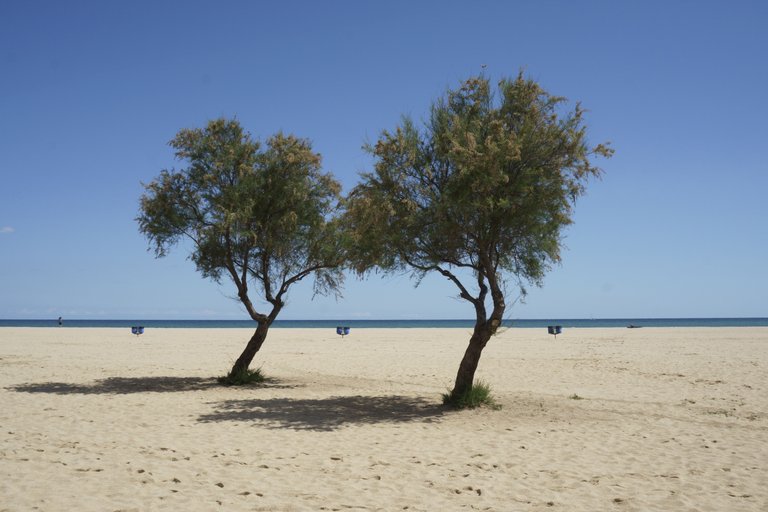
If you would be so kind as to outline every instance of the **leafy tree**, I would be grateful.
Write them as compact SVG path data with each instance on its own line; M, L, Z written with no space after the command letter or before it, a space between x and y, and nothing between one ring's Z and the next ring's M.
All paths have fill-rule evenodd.
M573 203L585 190L586 180L602 172L589 161L593 155L610 156L613 151L605 145L588 145L581 106L577 104L572 111L564 111L564 98L549 95L539 84L521 75L500 81L496 98L486 77L471 78L433 104L429 121L420 131L407 116L393 132L384 131L375 145L367 147L375 159L374 172L363 174L361 183L349 194L346 216L351 245L349 256L356 271L363 274L375 267L387 272L409 270L419 279L433 271L445 276L459 288L459 297L471 303L475 311L475 327L447 401L456 403L471 390L482 350L501 325L506 307L506 284L512 277L525 295L524 283L540 286L546 270L560 259L562 229L571 223Z
M157 178L146 186L140 203L139 229L148 239L158 257L165 256L170 249L184 238L192 241L190 258L204 277L220 283L225 277L234 283L238 298L257 325L255 332L230 372L230 376L243 375L264 342L270 327L284 306L289 287L313 273L316 294L338 293L344 278L338 266L343 263L338 220L335 215L339 204L341 186L330 174L321 172L321 156L313 152L308 141L280 133L269 138L264 147L245 132L236 120L219 119L209 122L204 129L182 129L169 144L176 150L176 157L188 165L180 170L163 170ZM255 285L266 311L259 310L252 299L251 285Z

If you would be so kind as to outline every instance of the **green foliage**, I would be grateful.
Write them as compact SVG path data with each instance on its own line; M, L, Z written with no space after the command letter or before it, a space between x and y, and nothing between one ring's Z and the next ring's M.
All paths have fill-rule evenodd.
M349 199L347 220L350 231L350 255L354 269L361 274L376 266L389 272L409 268L417 274L466 267L479 279L495 279L498 272L505 272L538 285L550 264L560 261L561 228L571 223L573 201L584 192L586 180L601 173L590 161L592 155L610 156L613 151L604 145L588 146L581 107L563 113L564 98L549 95L537 83L520 75L514 80L501 80L495 97L486 77L468 79L458 90L451 90L433 105L429 122L420 130L406 117L394 131L384 131L375 145L367 147L375 159L375 171L362 175L362 183L353 190Z
M256 384L260 384L266 381L267 379L260 368L257 369L245 369L237 371L230 371L227 375L217 378L217 381L224 386L244 386Z
M223 276L235 282L238 296L254 320L270 323L284 304L284 296L291 285L313 273L316 293L337 293L344 278L338 266L344 261L337 215L341 186L330 174L321 172L321 156L313 152L307 140L279 133L271 137L263 144L251 138L236 120L219 119L209 122L204 129L182 129L170 143L186 166L179 170L164 170L157 179L146 185L140 204L139 229L148 238L158 257L164 256L172 247L185 238L193 241L190 258L203 276L220 282ZM257 283L264 300L272 305L272 313L267 315L257 312L249 297L249 283Z
M476 381L471 387L462 393L457 394L452 392L442 394L443 404L458 409L464 409L468 408L472 409L480 407L488 407L496 410L501 409L501 405L496 403L492 395L490 386L486 383L482 381Z

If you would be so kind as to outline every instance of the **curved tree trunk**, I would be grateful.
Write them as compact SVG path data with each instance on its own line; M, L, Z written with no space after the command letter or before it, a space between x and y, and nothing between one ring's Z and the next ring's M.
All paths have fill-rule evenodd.
M451 397L456 398L463 395L473 387L474 377L483 350L490 339L501 325L505 307L504 297L495 278L489 279L489 283L494 307L490 317L486 319L486 311L484 303L484 291L475 303L476 315L476 322L473 333L459 367Z
M243 352L236 361L233 366L231 372L232 375L242 372L248 369L257 352L259 351L265 340L272 321L266 321L264 322L259 322L258 326Z
M458 370L453 390L451 392L451 397L458 397L469 391L473 385L474 377L481 355L482 351L491 337L491 333L486 322L482 322L478 321L475 326L474 331L463 357Z

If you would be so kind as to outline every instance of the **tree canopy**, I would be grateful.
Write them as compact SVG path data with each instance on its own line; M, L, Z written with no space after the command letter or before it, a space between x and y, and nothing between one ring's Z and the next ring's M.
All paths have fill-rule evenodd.
M341 186L330 174L322 172L320 155L313 152L309 141L280 133L268 138L263 146L246 133L236 120L218 119L208 123L205 128L182 129L170 143L176 152L176 157L188 165L179 170L163 170L156 179L147 185L140 204L139 229L148 239L159 258L184 238L192 242L190 258L204 277L220 282L226 277L234 283L238 297L252 319L258 323L257 331L232 371L245 371L266 337L267 330L284 306L290 286L310 275L314 276L315 293L338 293L344 278L340 268L344 261L337 215ZM269 305L261 311L253 300L252 284L262 302Z
M476 325L451 395L454 399L471 388L482 349L501 324L505 309L505 284L512 277L524 292L525 283L540 285L547 270L559 260L564 227L571 223L575 199L585 192L586 181L602 172L590 161L593 156L611 156L612 150L602 143L591 147L587 140L583 108L578 104L571 110L565 110L566 99L548 94L539 84L521 75L500 81L495 95L487 77L472 77L433 104L428 122L421 129L407 116L393 131L384 131L374 145L368 147L375 160L373 172L363 174L361 182L350 194L346 219L350 240L349 255L353 268L361 274L375 267L387 272L411 270L418 278L429 272L438 272L458 286L460 297L475 306Z

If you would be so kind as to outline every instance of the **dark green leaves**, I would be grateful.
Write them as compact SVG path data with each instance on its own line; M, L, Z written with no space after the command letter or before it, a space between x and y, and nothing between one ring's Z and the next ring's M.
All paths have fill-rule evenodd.
M499 271L509 272L524 281L539 283L549 265L560 260L561 229L571 222L573 201L583 193L587 178L598 176L601 171L590 162L591 155L611 156L612 150L603 145L588 147L582 109L578 105L571 111L564 111L565 99L550 95L535 82L520 75L516 79L500 81L495 97L486 77L471 78L434 103L428 123L420 130L407 118L392 132L384 131L375 145L368 148L375 158L374 172L362 176L362 183L351 192L347 220L354 245L350 250L354 268L362 273L375 265L389 271L409 267L419 272L444 267L467 267L480 278L496 278Z
M320 156L313 152L309 141L280 133L269 138L263 146L244 131L237 121L220 119L210 122L204 129L182 129L170 143L185 166L180 170L162 171L158 178L146 186L138 219L140 231L146 235L158 256L162 256L185 236L194 242L190 257L204 276L218 280L225 276L232 279L252 317L255 313L246 298L250 281L259 284L264 298L279 310L288 287L311 274L316 276L317 292L338 292L343 277L338 268L343 262L338 220L334 220L340 200L340 186L330 174L322 172Z

